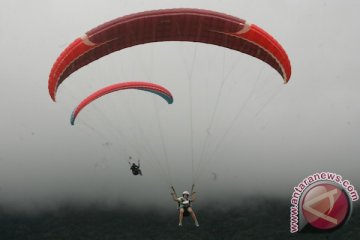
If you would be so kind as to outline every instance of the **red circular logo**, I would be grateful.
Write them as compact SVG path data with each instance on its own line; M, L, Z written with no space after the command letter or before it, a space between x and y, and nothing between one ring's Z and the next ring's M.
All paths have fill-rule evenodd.
M350 206L349 199L346 193L340 188L332 184L328 183L320 183L310 188L306 193L303 199L302 204L302 210L304 217L309 224L318 229L329 230L337 227L341 225L346 221L350 211Z

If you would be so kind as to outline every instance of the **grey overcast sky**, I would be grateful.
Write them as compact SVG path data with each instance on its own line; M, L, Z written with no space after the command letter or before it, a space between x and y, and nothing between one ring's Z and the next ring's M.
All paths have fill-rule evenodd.
M88 204L96 202L111 206L123 202L137 206L152 204L171 206L167 184L171 181L179 192L189 188L194 176L200 197L204 200L221 200L234 195L243 196L255 194L290 197L293 187L306 176L318 171L338 172L360 189L359 161L360 147L360 101L359 44L360 0L278 0L274 1L262 0L199 0L195 1L111 0L102 1L88 0L1 0L0 5L0 107L1 111L0 138L0 205L22 209L53 208L65 201ZM179 7L208 9L233 15L258 25L274 36L286 50L291 60L293 72L290 82L285 86L280 76L267 65L246 55L230 50L198 43L160 43L138 46L114 53L81 69L69 77L59 89L56 103L51 101L47 88L48 74L56 58L70 42L97 25L123 15L148 10ZM168 105L161 99L148 93L132 91L114 93L96 102L81 113L75 126L69 124L71 111L79 101L92 92L111 83L126 81L149 81L163 85L173 93L175 103ZM141 158L144 177L133 177L129 171L127 160L130 155L135 159Z

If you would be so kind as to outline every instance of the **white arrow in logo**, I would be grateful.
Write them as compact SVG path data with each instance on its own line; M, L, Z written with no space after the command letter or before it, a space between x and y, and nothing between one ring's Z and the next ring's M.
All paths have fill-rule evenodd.
M330 205L329 214L333 208L335 202L334 195L336 195L338 193L338 189L334 189L330 191L329 191L318 196L308 201L304 202L303 207L303 209L318 217L334 224L337 224L338 220L325 214L311 207L311 205L312 205L321 201L324 199L328 198L330 202Z

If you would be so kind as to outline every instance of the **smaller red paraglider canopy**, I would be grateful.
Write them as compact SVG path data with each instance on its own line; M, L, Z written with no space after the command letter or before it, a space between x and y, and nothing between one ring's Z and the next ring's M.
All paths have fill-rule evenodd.
M80 103L73 111L70 119L71 125L74 125L76 119L81 110L87 106L89 104L95 100L105 95L116 91L130 89L134 89L146 91L151 92L160 96L170 104L174 103L173 102L173 98L171 92L165 88L159 85L151 83L145 82L125 82L123 83L119 83L108 86L101 89L93 93L87 97L82 101Z

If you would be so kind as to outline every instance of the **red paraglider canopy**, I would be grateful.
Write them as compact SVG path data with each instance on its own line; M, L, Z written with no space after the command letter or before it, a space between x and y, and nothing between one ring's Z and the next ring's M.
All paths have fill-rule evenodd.
M104 56L116 51L133 46L152 42L171 41L186 41L199 42L216 45L239 51L252 56L261 60L273 67L283 78L286 84L290 78L291 74L291 66L287 54L280 44L269 34L254 24L249 24L244 20L228 15L207 10L195 9L167 9L142 12L133 14L115 19L97 27L89 31L82 37L78 38L63 51L54 64L50 73L48 87L51 98L55 101L55 97L58 86L71 74L86 65Z
M70 121L73 126L77 117L77 116L81 111L84 108L89 104L99 98L107 94L121 90L131 89L135 89L140 90L151 92L160 96L170 104L174 103L173 102L173 97L170 91L163 87L159 85L151 83L143 82L122 82L124 83L119 83L108 86L101 89L93 93L87 97L77 105L77 107L73 110Z

